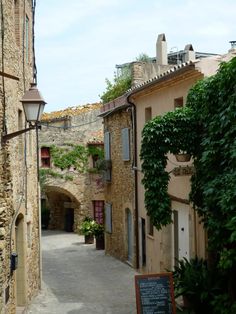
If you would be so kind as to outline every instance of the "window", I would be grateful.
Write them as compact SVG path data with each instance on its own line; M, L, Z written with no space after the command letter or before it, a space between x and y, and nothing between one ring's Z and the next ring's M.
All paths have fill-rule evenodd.
M145 122L147 122L152 119L152 108L151 107L147 107L146 109L145 107Z
M183 97L179 97L179 98L174 99L174 107L175 109L181 107L183 107Z
M94 218L96 222L100 224L104 224L104 201L103 201L95 200L97 201L93 201Z
M123 161L129 161L130 159L130 132L129 128L126 128L122 129L122 151Z
M93 168L96 168L97 161L99 160L99 155L97 154L93 155L92 156L92 164Z
M104 135L104 140L105 160L109 160L111 159L110 144L110 132L105 132Z
M19 0L14 0L14 20L15 34L16 42L19 47L20 44L20 31L19 14Z
M111 233L112 233L112 205L110 203L106 203L105 206L105 228L106 232Z
M48 168L50 168L50 148L48 147L42 147L41 150L41 167Z
M103 156L104 149L104 145L102 144L96 143L88 143L88 147L90 155L89 162L91 168L98 168L102 165L101 164L100 160L101 161L103 160L102 156Z
M110 182L111 180L111 158L110 141L110 132L105 132L104 135L104 155L106 163L106 170L104 172L104 180Z
M148 219L147 218L148 226L148 235L153 236L154 234L154 227L151 221L149 216L147 217Z

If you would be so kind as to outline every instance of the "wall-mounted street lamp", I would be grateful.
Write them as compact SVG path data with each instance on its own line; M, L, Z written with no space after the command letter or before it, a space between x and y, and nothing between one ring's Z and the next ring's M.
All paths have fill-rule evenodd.
M29 127L12 133L6 134L2 136L2 142L4 143L9 140L24 133L36 128L37 127L40 120L46 103L39 92L35 83L32 83L30 88L24 95L21 101L23 106L26 119L26 120L29 124Z

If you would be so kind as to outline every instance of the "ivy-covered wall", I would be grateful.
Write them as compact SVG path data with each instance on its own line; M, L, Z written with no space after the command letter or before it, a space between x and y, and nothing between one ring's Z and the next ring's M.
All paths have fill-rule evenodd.
M190 196L195 208L204 221L204 225L208 233L209 263L216 270L219 281L214 283L219 289L211 298L211 303L215 313L235 313L236 299L236 287L234 279L236 272L236 197L235 191L236 185L236 122L236 57L227 63L222 63L218 72L215 76L200 81L190 90L187 101L187 107L167 114L161 118L156 118L148 123L144 129L141 156L143 160L144 184L146 192L145 201L148 211L154 224L160 229L171 222L171 214L170 201L167 191L169 175L165 170L166 162L166 156L168 152L176 153L181 150L191 154L194 159L195 173L192 178L192 190ZM219 286L220 282L225 282L224 286ZM212 289L217 288L213 285Z
M43 124L40 134L40 147L48 147L50 151L50 168L40 168L41 178L41 183L44 188L44 192L49 201L48 206L52 213L49 227L58 228L63 228L63 216L66 211L63 206L68 206L68 201L74 209L74 230L78 229L80 223L85 216L93 216L93 200L104 200L102 174L96 169L92 168L92 155L97 154L103 156L102 144L96 147L95 143L101 144L103 140L103 130L102 119L97 117L100 106L96 104L73 109L68 109L62 112L56 112L46 115ZM63 199L63 202L56 202L58 198ZM93 144L88 147L88 143Z

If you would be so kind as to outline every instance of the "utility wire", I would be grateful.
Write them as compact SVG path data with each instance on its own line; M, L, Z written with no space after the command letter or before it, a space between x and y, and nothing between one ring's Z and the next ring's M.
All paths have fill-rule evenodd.
M64 129L68 129L80 127L86 125L92 124L100 120L101 119L98 119L91 121L83 124L70 126L65 127L63 126L58 126L48 125L45 121L45 123L43 122L39 123L43 126L45 126L49 128Z
M94 120L90 122L85 123L80 125L68 126L67 127L61 126L56 126L48 125L48 124L46 121L45 123L43 122L39 123L43 126L45 126L49 128L64 129L68 129L80 127L82 126L91 124L96 122L100 120L101 118ZM102 118L104 118L112 113L112 112L117 110L117 108L113 108L113 109L108 111Z

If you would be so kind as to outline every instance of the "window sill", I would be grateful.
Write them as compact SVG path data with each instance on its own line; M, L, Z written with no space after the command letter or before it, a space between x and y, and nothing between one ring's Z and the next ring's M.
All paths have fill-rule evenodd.
M147 237L148 238L151 240L154 240L154 235L148 234Z

